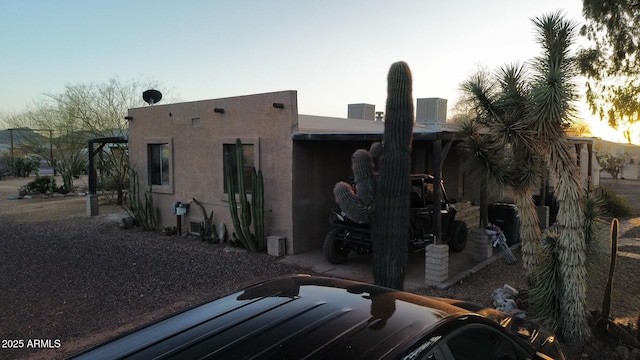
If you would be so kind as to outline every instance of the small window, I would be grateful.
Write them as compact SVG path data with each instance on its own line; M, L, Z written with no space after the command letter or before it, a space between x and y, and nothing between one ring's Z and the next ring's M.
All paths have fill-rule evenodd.
M170 156L169 145L168 143L163 143L161 144L148 144L148 164L149 184L157 186L170 186L170 181L169 156Z
M231 176L236 194L238 191L238 181L237 170L238 166L236 154L236 143L232 144L223 144L223 154L224 158L223 162L224 166L223 173L224 171L224 193L228 194L227 181L226 182L227 175L227 162L228 160L231 170ZM242 152L243 168L242 170L245 189L247 193L252 193L251 178L251 169L255 166L254 155L254 144L242 144Z

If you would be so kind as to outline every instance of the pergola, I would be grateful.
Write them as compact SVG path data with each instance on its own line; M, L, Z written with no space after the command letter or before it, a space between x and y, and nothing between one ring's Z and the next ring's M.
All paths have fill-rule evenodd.
M94 163L95 156L102 151L105 145L110 144L117 144L128 143L128 139L121 137L105 137L101 138L96 138L88 140L89 167L88 172L89 192L87 196L87 216L94 216L98 215L97 183L97 174Z

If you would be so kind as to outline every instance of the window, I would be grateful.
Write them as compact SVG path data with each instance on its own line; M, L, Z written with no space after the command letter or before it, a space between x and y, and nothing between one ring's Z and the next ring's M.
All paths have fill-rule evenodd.
M236 154L236 143L231 144L223 144L223 154L224 158L223 162L224 166L224 193L228 194L227 181L226 182L227 174L227 162L228 160L231 170L231 176L233 183L235 192L238 193L238 181L237 170L238 166ZM242 170L245 189L247 193L251 193L252 189L251 182L251 171L255 164L255 149L254 144L250 144L242 143L242 152L243 168Z
M170 149L168 143L163 143L159 144L147 144L148 160L148 164L149 184L153 186L167 186L171 185L170 176Z

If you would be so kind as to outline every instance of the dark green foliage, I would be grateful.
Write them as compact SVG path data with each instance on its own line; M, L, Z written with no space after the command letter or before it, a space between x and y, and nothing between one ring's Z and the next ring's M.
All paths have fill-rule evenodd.
M538 320L554 330L558 325L556 322L561 314L561 306L560 301L563 288L560 269L561 266L558 254L558 242L559 234L556 232L548 232L543 235L542 242L542 246L539 252L539 260L538 264L534 270L534 274L537 281L532 287L530 291L530 311L533 318L540 319Z
M208 216L204 206L197 199L193 198L193 200L200 208L202 212L203 216L203 221L200 222L200 229L199 233L200 239L205 242L210 242L214 243L218 241L217 233L213 219L213 212L212 210Z
M247 249L252 252L265 251L266 247L266 240L264 234L264 189L262 172L257 170L253 166L251 177L253 193L251 194L253 205L248 201L248 195L245 188L243 172L244 163L242 156L242 144L239 138L236 141L236 156L239 205L236 199L236 190L232 178L232 171L229 160L230 153L224 154L227 159L226 164L226 178L230 212L235 230L233 234L233 241L238 241ZM253 222L253 234L251 228Z
M606 217L607 213L605 208L606 206L604 199L595 192L591 190L584 199L584 207L585 221L584 225L585 241L587 246L588 254L590 255L596 252L599 252L598 235L599 231L603 229L605 224L604 218Z
M63 189L58 187L55 182L55 178L48 176L36 176L35 179L20 187L20 195L45 194L52 194L56 192L64 192Z
M24 156L20 157L14 158L12 166L13 171L16 177L28 177L32 173L38 174L39 170L40 162L37 156Z
M617 195L603 186L599 186L596 190L598 194L603 200L605 209L608 215L612 217L620 218L624 218L630 216L634 214L634 210L625 199Z
M586 19L586 24L582 27L581 34L588 39L588 47L581 49L578 55L578 63L582 74L586 76L586 99L593 114L599 116L600 120L608 122L611 127L617 128L622 127L627 141L631 142L629 127L640 120L640 82L638 76L640 72L640 8L637 1L623 0L583 0L583 13Z
M412 93L412 78L410 70L407 64L402 61L392 64L388 74L388 82L384 132L382 153L379 160L379 176L371 225L373 242L373 272L375 284L396 289L403 289L407 256L406 242L409 237L410 158L412 135L414 120L414 111Z
M125 209L130 216L134 219L134 223L140 226L144 230L152 230L156 228L157 224L157 211L153 202L153 198L150 187L149 192L144 194L144 201L141 200L139 190L140 186L137 173L132 170L130 175L131 185L128 193L127 194L127 202Z

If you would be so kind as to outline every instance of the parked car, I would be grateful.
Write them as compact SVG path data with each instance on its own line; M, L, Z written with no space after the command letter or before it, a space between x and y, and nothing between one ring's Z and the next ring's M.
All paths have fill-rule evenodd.
M303 275L293 275L262 282L235 293L167 318L77 355L75 359L366 359L431 359L436 360L485 359L564 359L554 335L544 331L535 324L491 309L486 309L460 301L426 297L363 283L338 279Z
M349 218L340 208L336 208L331 211L330 218L332 228L326 236L323 246L323 251L326 259L333 264L345 263L350 252L355 252L364 255L372 253L373 244L371 234L371 228L369 223L358 223ZM432 175L424 174L411 174L411 180L412 190L409 203L410 213L409 237L407 241L407 248L409 252L416 252L424 250L426 246L434 242L433 208L434 179ZM455 219L457 211L454 205L457 200L448 198L443 182L440 183L441 195L440 207L441 217L442 241L449 245L450 250L456 252L462 251L466 246L468 235L468 229L466 223Z

